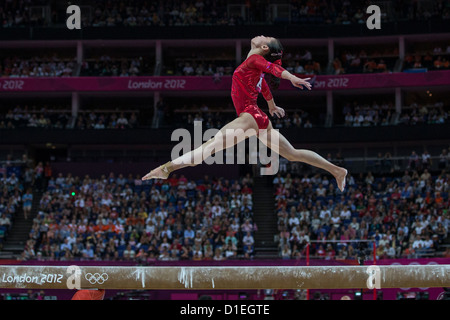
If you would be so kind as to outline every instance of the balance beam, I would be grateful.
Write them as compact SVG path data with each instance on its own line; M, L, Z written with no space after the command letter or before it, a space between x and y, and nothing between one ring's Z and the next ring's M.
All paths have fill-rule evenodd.
M164 289L185 289L189 290L208 289L320 289L402 288L450 287L450 265L438 265L342 266L287 266L215 267L188 267L96 266L0 266L0 288L29 289L137 289L157 290Z

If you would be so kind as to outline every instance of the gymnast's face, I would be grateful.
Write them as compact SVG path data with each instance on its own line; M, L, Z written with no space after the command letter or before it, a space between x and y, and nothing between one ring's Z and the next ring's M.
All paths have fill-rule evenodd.
M252 49L255 48L269 49L268 48L268 44L276 39L272 37L266 37L262 35L260 36L254 37L251 41L251 45Z

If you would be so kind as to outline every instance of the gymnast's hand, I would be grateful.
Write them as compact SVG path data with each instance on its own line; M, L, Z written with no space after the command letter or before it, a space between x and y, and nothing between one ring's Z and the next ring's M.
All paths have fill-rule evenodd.
M293 76L290 80L293 86L297 87L303 90L303 87L305 87L309 90L311 90L311 84L307 81L311 79L312 78L308 78L302 79L295 76Z
M284 109L277 106L273 106L275 107L270 107L269 109L270 115L274 117L274 115L278 116L278 118L283 118L285 115L285 111Z

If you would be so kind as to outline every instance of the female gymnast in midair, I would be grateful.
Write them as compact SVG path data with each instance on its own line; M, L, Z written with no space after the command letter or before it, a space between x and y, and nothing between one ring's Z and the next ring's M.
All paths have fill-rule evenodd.
M246 59L235 71L232 78L232 98L238 117L226 125L212 138L199 147L153 170L143 177L142 180L155 179L167 179L171 172L190 166L196 166L199 162L195 163L194 159L206 160L204 154L209 156L230 146L224 146L227 139L227 130L231 129L230 133L240 128L243 132L255 132L259 139L270 148L278 147L278 153L289 161L299 161L325 170L332 174L336 180L338 188L343 191L345 187L346 169L335 165L331 163L313 151L301 149L295 149L284 136L274 129L268 117L257 105L258 94L262 93L268 105L271 116L285 117L285 111L276 105L267 83L264 78L264 73L271 73L275 87L279 78L289 80L293 86L303 89L303 86L311 91L311 84L307 81L311 78L302 79L295 76L280 66L283 52L283 48L279 40L272 37L259 36L251 39L251 48ZM242 135L237 137L235 144L245 140L246 136ZM264 136L262 140L261 131Z

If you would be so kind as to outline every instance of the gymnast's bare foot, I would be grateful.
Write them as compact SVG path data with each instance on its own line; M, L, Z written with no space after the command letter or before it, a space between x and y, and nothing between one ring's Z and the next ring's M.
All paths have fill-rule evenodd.
M169 162L165 164L158 167L159 168L154 169L142 178L143 181L153 179L167 179L169 176L172 170L170 168L170 162Z
M339 168L334 175L335 179L336 179L337 185L340 191L343 192L345 188L346 182L347 170L343 168Z

